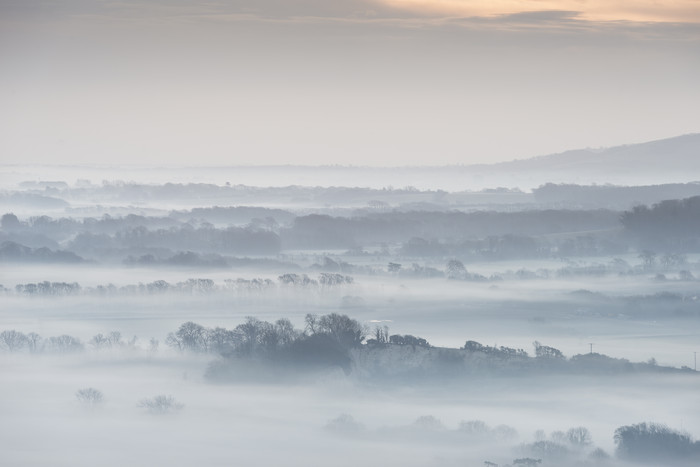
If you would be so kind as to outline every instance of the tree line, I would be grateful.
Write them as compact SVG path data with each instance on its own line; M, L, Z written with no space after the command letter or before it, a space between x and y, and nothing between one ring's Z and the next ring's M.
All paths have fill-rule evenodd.
M33 296L67 296L83 294L90 295L131 295L136 294L181 293L199 295L221 292L244 292L265 291L280 288L298 288L307 290L340 286L354 284L353 276L334 273L320 273L315 280L306 274L287 273L278 276L277 281L267 278L247 278L225 279L222 284L215 283L212 279L204 278L191 278L184 281L173 283L162 280L158 280L147 283L131 284L117 287L113 284L99 285L92 287L83 287L78 282L41 281L43 282L17 284L14 288L15 294ZM0 291L11 292L0 285Z
M289 319L283 318L270 322L251 317L233 328L209 327L190 321L184 323L175 331L168 333L164 344L179 352L201 353L220 356L208 373L215 379L224 374L231 365L245 366L252 363L268 368L272 373L286 369L318 369L339 368L348 373L359 368L361 376L380 379L409 378L415 382L422 381L421 376L434 375L443 378L458 378L480 373L536 374L540 372L583 373L678 372L696 373L688 367L678 369L658 365L653 359L647 362L632 362L592 352L567 358L560 350L537 341L533 342L534 356L521 348L485 345L473 340L467 340L461 348L434 347L424 338L412 335L391 334L387 326L370 327L344 314L332 313L324 315L306 314L303 329L296 328ZM61 353L119 348L142 349L136 336L125 341L118 331L93 336L86 344L75 337L66 335L44 338L33 332L26 334L13 329L0 332L0 349L14 353ZM152 337L147 344L147 351L158 351L159 342Z

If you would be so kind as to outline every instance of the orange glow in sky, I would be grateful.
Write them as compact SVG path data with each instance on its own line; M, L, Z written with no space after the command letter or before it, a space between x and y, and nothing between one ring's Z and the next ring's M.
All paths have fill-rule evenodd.
M431 14L472 17L477 16L485 17L537 11L570 11L579 12L579 19L598 21L632 21L655 22L687 22L700 23L700 0L381 0L386 4L398 8Z

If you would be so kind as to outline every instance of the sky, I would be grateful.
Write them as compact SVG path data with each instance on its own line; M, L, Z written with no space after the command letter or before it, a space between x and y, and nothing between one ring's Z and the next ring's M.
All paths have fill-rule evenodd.
M205 2L178 0L111 1L107 0L0 0L0 164L35 164L264 165L271 164L401 166L489 163L549 154L570 149L636 143L700 131L700 1L590 0L478 0L225 0Z

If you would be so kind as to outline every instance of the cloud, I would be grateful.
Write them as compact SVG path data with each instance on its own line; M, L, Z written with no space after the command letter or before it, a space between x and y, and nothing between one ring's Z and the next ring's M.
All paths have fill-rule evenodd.
M115 18L158 18L162 20L187 17L230 17L239 16L275 19L321 18L354 20L405 19L430 21L441 18L481 18L502 19L507 21L520 20L527 22L582 20L591 21L671 22L686 23L700 23L700 8L696 0L543 0L534 1L524 0L291 0L224 0L216 2L198 2L190 0L124 0L120 1L70 0L55 3L36 0L6 0L0 6L0 11L4 17L44 19L82 15L103 16Z
M428 15L443 15L465 17L485 16L483 17L505 16L529 12L554 11L574 11L579 13L581 19L593 21L673 22L687 22L700 23L700 8L696 0L585 0L540 0L536 1L522 0L392 0L381 0L386 4L396 8L417 12Z

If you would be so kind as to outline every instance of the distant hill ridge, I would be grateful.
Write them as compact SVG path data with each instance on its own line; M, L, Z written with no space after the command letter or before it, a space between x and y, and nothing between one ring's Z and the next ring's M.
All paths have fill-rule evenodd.
M584 149L572 150L554 154L525 159L479 166L500 171L520 170L535 171L607 171L655 171L660 170L664 172L675 171L695 171L700 179L700 133L694 133L671 138L662 139L638 144L632 144L600 149Z

